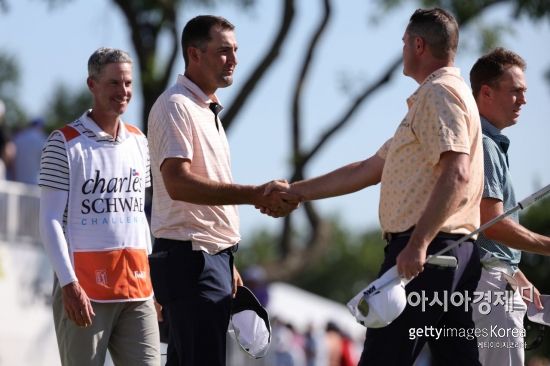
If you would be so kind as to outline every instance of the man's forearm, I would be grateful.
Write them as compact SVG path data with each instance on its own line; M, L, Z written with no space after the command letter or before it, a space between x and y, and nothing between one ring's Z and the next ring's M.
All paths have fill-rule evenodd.
M505 218L488 229L483 233L487 238L498 242L515 249L521 250L544 255L550 255L550 238L533 232L509 218Z
M168 184L178 185L178 189L172 189L170 196L172 199L202 205L226 205L249 204L256 204L263 192L259 186L233 184L213 181L195 174L189 174L185 177L169 178L176 181L169 182L164 181Z
M381 176L384 164L384 160L374 154L373 156L363 161L352 163L321 176L306 180L297 182L292 184L292 191L307 200L314 200L343 195L355 192L369 186L378 184L381 180Z

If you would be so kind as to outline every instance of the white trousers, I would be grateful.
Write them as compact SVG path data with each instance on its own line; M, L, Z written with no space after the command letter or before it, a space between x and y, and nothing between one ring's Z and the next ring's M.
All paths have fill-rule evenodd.
M524 336L525 332L523 322L527 307L518 290L511 292L506 290L508 282L505 275L497 269L489 268L483 268L474 299L484 293L484 299L472 304L473 318L476 327L480 361L482 365L491 366L497 365L502 366L508 365L513 366L524 365L525 354L524 349ZM501 299L506 299L503 305Z

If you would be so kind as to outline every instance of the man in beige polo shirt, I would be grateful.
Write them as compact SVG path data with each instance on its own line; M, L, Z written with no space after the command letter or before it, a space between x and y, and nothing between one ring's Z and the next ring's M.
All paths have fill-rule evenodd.
M448 252L458 260L457 269L424 266L427 255L437 252L465 234L472 232L479 224L479 205L482 191L483 173L483 157L480 122L477 107L470 90L453 64L458 42L458 26L453 16L442 9L423 10L419 9L411 17L403 38L403 51L404 73L421 85L407 100L408 112L393 136L370 158L340 168L320 177L294 183L289 188L282 184L275 184L266 191L285 189L300 195L305 201L347 194L381 182L381 191L379 213L381 225L388 242L379 275L396 264L400 275L407 278L416 277L406 288L408 294L425 300L413 306L411 301L399 317L384 328L368 329L364 348L359 365L412 365L425 343L429 343L435 364L462 365L479 365L477 347L469 302L456 300L476 289L480 273L478 251L471 240ZM411 332L419 334L418 329L427 330L423 336L411 337ZM455 306L448 300L452 293L459 293L454 298ZM433 301L436 297L442 304Z
M242 282L233 264L233 254L240 240L239 219L236 204L267 206L275 217L285 215L299 205L294 195L280 192L267 196L263 194L264 186L241 185L233 183L228 141L218 114L222 108L215 93L218 88L231 86L237 61L237 45L233 25L224 18L206 15L193 18L185 26L182 35L182 49L186 67L184 75L178 75L177 82L160 96L151 109L148 122L149 130L148 136L154 189L151 224L155 242L150 261L155 297L163 307L169 327L168 365L225 366L226 335L229 321L232 294Z

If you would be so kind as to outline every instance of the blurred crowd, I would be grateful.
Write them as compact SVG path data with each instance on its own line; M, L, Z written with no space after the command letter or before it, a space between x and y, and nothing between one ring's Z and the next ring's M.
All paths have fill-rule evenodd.
M24 126L19 128L13 128L10 130L4 120L6 109L4 104L0 99L0 180L10 180L35 185L38 181L38 176L40 164L40 160L42 148L47 138L44 119L39 117L31 120Z
M270 366L355 366L358 362L364 339L354 339L333 321L328 321L324 327L318 324L311 324L305 329L299 329L286 319L279 319L275 314L271 314L272 340L270 350L265 363ZM269 293L265 273L262 267L253 266L248 268L242 273L244 282L256 296L264 307L269 308Z
M328 322L325 329L316 329L312 324L305 332L301 332L294 328L292 324L274 318L272 321L272 343L270 351L267 357L268 364L275 366L355 366L357 364L362 346L362 342L355 341L333 322Z

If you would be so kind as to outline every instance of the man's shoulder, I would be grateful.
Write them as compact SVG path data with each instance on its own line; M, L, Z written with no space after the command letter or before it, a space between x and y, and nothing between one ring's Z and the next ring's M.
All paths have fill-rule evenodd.
M460 75L452 74L445 74L431 80L427 85L428 88L440 93L451 93L459 95L462 97L469 96L472 94L468 85Z
M163 94L165 100L170 101L174 101L184 103L194 103L193 96L192 92L181 83L175 83L167 89L165 91Z
M489 135L483 134L482 137L482 143L484 156L485 166L485 171L489 170L494 170L496 169L500 171L504 169L506 164L505 158L498 145Z
M198 104L196 100L194 100L192 93L186 88L182 85L177 83L171 86L162 93L157 99L152 107L152 111L157 111L166 110L172 104L176 104L181 107L185 109L192 105Z
M497 142L492 139L489 135L484 132L482 134L482 143L484 151L488 152L492 152L494 151L495 153L499 151L499 148Z

